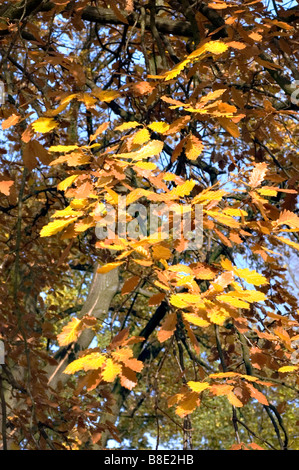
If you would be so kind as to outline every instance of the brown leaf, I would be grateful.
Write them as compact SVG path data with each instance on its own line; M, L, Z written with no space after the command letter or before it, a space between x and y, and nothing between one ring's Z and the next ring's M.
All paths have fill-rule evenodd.
M140 280L140 277L138 276L133 276L125 282L122 288L121 293L123 295L127 294L131 292L135 289L138 284Z

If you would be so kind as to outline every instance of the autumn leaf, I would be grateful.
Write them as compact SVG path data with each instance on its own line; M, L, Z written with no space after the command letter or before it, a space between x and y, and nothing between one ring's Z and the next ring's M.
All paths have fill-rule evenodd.
M209 384L208 382L198 382L190 381L187 383L191 390L195 392L200 393L211 386Z
M64 371L65 374L73 374L81 370L87 371L90 370L96 370L101 368L104 363L105 363L106 359L105 355L95 352L96 353L91 353L78 359L77 359L69 364Z
M72 318L72 319L68 324L63 327L62 331L57 337L58 342L59 346L66 346L71 343L76 341L81 330L82 326L82 321L76 318Z
M20 115L12 114L11 116L2 122L2 129L5 130L15 125L20 121L21 117Z
M56 220L43 227L40 233L40 237L45 237L54 235L61 231L65 228L70 224L73 223L76 218L70 218L72 219L62 220Z
M11 189L14 184L14 181L8 180L3 180L1 181L0 182L0 192L7 196L10 194Z
M123 264L123 262L112 262L98 268L97 271L98 273L103 274L107 273L114 269Z
M250 393L251 397L255 399L259 402L264 405L269 406L268 400L267 399L264 394L263 394L257 390L254 386L249 383L246 383L246 387L247 387Z
M39 119L32 123L32 128L33 128L35 132L41 133L45 133L49 132L54 129L58 126L58 123L52 118L39 118Z
M131 291L135 289L135 288L138 284L140 280L140 277L138 276L133 276L125 282L122 288L121 293L123 295L130 293Z
M115 362L110 358L108 358L102 371L102 377L104 381L109 382L113 382L117 376L121 373L122 369L121 365Z
M199 406L200 402L197 392L187 392L180 401L179 404L176 409L176 414L182 418L190 414Z
M157 333L158 339L161 343L165 342L167 340L173 335L176 328L177 321L177 317L176 313L170 313L163 322L161 328Z
M278 369L278 372L285 373L293 372L299 369L299 367L297 366L283 366Z
M189 160L193 161L197 159L199 157L203 150L203 145L202 141L197 138L196 136L192 135L190 135L187 140L185 150L186 148L186 155Z
M58 184L57 189L59 190L64 191L73 184L73 182L77 179L78 175L71 175L64 180Z
M264 163L257 163L250 176L249 182L250 188L254 189L260 185L263 181L265 177L268 167L267 163L263 162Z

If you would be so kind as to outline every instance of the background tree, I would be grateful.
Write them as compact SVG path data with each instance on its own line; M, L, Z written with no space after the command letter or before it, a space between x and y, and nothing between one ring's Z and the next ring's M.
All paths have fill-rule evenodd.
M127 1L10 1L0 5L1 76L6 88L7 99L0 111L2 120L0 197L1 239L1 314L0 333L7 357L1 371L0 387L2 448L7 449L89 449L106 447L109 438L119 440L122 447L146 448L148 435L154 436L157 444L199 449L225 448L297 449L296 419L298 386L298 301L286 264L290 252L298 249L298 108L294 83L298 79L298 5L279 2ZM170 209L169 235L163 218L156 234L151 232L139 213L139 227L144 223L142 236L124 230L136 222L135 207L124 215L116 211L125 196L127 208L138 202L150 215L156 203ZM177 216L188 212L194 230L199 205L203 212L203 244L190 249L183 232L177 238ZM112 224L114 211L125 229L118 223L115 239ZM99 230L108 224L107 235L101 239Z

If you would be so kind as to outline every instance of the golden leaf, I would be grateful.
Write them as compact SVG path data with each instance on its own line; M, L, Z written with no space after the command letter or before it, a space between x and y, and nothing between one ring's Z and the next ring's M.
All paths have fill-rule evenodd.
M234 307L238 308L242 308L249 309L250 307L249 303L243 301L230 295L231 294L224 294L216 296L217 300L228 304Z
M73 182L77 179L78 175L71 175L64 180L58 184L57 189L63 191L64 191L69 187L71 186Z
M81 330L82 325L82 321L76 318L72 318L72 319L68 324L64 326L60 334L57 335L57 338L59 346L66 346L71 343L76 341Z
M288 239L283 237L275 236L275 238L284 243L288 245L297 250L299 250L299 243L294 242Z
M110 102L121 96L121 94L116 90L106 90L94 89L93 92L94 96L95 96L101 101L106 102Z
M253 270L249 270L248 268L240 269L234 267L233 269L235 274L243 279L250 284L257 286L259 286L269 284L268 280L262 275Z
M51 236L61 231L67 226L75 220L77 219L75 218L70 218L72 219L62 220L56 220L43 227L40 233L41 238L42 237Z
M133 139L133 143L141 145L149 141L150 139L150 134L148 130L144 128L139 130L134 134Z
M97 273L99 273L104 274L109 272L119 266L123 264L123 262L112 262L100 267L100 268L97 269Z
M227 398L232 405L236 407L243 407L243 404L231 390L226 396L227 396Z
M186 383L188 384L188 385L191 389L193 391L197 393L200 393L211 386L209 384L208 382L198 382L190 381Z
M66 153L70 152L79 148L77 145L57 145L55 146L51 146L49 149L50 152L61 152Z
M31 124L35 132L44 133L46 133L52 130L58 126L58 123L52 118L40 118Z
M278 372L285 373L292 372L299 369L299 367L297 366L283 366L278 369Z
M101 354L97 352L95 353L91 353L76 360L69 364L64 371L65 374L72 374L78 371L83 370L87 371L90 370L95 370L101 368L105 361L106 361L106 357L102 354Z
M235 138L238 138L240 135L239 129L237 125L229 119L225 117L219 117L217 118L221 126L230 134Z
M154 122L148 125L148 128L152 130L154 132L160 133L164 133L164 132L168 131L169 127L170 127L169 124L166 123L161 121L157 121L159 122Z
M191 136L188 136L185 148L187 158L192 161L194 161L199 157L202 152L204 147L202 141L197 138L197 137L193 135L189 135Z
M199 397L197 392L187 392L180 401L178 406L176 409L176 414L182 418L189 414L191 414L197 406L199 406L200 402Z
M170 258L172 254L169 248L166 247L162 245L157 245L153 247L153 257L156 259L165 259L165 260Z
M202 318L195 314L189 313L183 313L183 318L190 323L191 323L199 327L203 327L204 328L210 326L210 323Z
M115 362L110 358L108 358L103 369L102 373L102 377L104 381L109 382L113 382L117 376L121 373L122 369L121 365Z
M141 124L135 121L129 121L131 122L126 122L116 127L115 130L120 131L120 132L135 128L141 125Z

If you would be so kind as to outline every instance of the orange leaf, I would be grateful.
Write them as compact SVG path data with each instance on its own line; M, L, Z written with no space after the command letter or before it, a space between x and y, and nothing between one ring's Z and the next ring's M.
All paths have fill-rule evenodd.
M21 117L20 115L12 114L11 116L2 122L2 129L5 130L12 126L16 124L20 121Z
M172 336L176 328L177 318L177 317L176 313L170 313L164 321L161 327L161 328L157 334L160 343L164 342Z
M246 383L246 387L247 387L250 393L251 397L255 399L264 405L269 406L268 400L267 399L264 394L263 394L256 389L252 384Z

